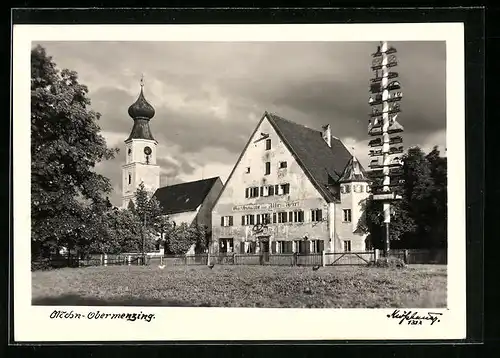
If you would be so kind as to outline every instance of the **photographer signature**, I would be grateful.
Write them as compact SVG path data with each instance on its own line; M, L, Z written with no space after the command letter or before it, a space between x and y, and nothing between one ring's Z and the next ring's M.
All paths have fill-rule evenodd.
M392 314L387 314L387 318L390 318L398 320L400 325L406 321L408 325L422 325L422 322L429 321L431 326L432 325L437 322L440 322L439 316L443 315L441 313L433 312L429 312L425 315L421 315L416 311L407 310L402 311L397 309L392 312Z

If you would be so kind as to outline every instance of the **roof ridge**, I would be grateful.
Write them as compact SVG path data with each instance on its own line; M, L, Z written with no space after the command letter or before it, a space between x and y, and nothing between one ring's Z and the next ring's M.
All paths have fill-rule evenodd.
M220 178L219 176L214 176L216 177L213 177L205 179L200 179L192 181L179 183L170 185L167 185L160 188L158 189L165 188L169 188L173 187L187 184L196 183L203 181L208 181Z
M321 134L322 132L322 131L309 127L301 123L298 123L289 119L283 117L274 113L265 111L267 112L266 113L270 115L278 118L282 120L305 128L312 131L317 132Z

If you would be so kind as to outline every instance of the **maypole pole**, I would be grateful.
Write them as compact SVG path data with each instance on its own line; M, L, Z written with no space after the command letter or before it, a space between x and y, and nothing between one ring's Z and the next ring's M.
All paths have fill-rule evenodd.
M396 80L398 73L393 71L393 67L397 66L396 49L388 46L387 41L382 41L376 52L372 54L373 59L371 67L376 76L371 79L370 91L372 95L368 101L372 108L368 128L369 135L377 137L369 142L369 146L373 148L381 147L381 149L370 150L369 157L377 157L371 161L369 166L372 170L372 176L379 180L372 187L372 199L382 201L384 221L384 256L389 256L390 244L391 202L402 198L394 190L399 183L398 178L401 174L401 160L395 155L403 152L403 146L392 146L403 142L402 136L392 136L392 134L403 132L403 127L395 120L400 110L399 102L402 97L402 92L395 92L401 88L400 83Z

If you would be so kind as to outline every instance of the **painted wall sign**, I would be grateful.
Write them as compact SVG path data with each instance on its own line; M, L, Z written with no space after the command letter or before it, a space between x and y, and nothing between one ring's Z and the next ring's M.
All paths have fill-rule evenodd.
M253 204L239 205L237 205L233 206L232 210L235 211L241 211L262 210L287 208L300 207L300 201L295 201L297 202L277 203Z

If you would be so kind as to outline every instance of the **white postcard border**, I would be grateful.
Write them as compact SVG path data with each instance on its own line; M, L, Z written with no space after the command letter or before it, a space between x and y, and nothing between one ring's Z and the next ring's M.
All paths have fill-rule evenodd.
M241 340L283 340L382 339L462 339L466 336L465 245L465 95L464 30L463 23L424 23L418 24L236 25L13 25L13 134L14 288L14 341L70 341ZM30 237L30 52L33 41L152 41L434 41L446 41L446 103L447 123L446 132L448 167L448 234L453 239L448 241L448 309L416 309L424 314L428 311L443 313L439 322L431 326L426 322L420 326L399 325L397 320L387 319L390 309L304 309L121 307L51 307L31 305ZM57 309L85 314L98 311L106 313L155 313L155 318L151 322L99 319L49 319L50 314ZM379 38L383 32L387 38Z

